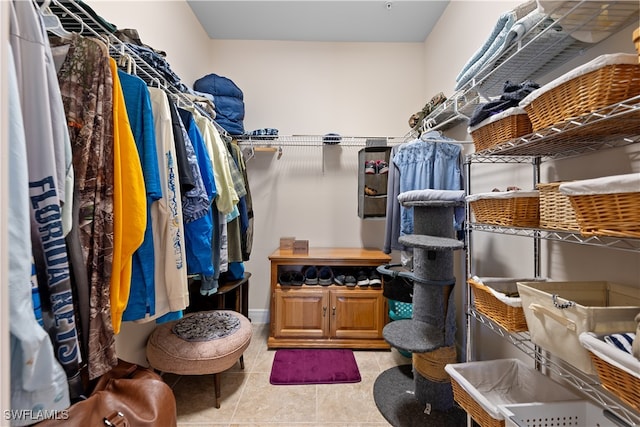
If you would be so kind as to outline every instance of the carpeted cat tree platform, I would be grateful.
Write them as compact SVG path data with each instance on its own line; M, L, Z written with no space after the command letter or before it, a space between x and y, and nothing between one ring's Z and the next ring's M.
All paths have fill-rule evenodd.
M464 244L455 238L454 221L454 208L462 206L463 201L443 200L409 201L401 203L405 207L412 207L414 211L414 234L401 236L399 242L413 249L413 278L412 319L394 321L386 325L383 331L384 338L391 346L412 352L412 364L388 369L377 378L374 385L374 399L378 408L387 421L396 427L417 426L466 426L466 414L454 404L451 381L444 369L445 364L457 362L455 346L456 321L453 288L455 284L454 269L454 251L464 249Z

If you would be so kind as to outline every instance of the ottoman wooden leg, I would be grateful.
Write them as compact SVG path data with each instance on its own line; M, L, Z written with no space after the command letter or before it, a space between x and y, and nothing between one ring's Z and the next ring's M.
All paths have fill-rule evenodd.
M239 359L240 363L241 370L242 368L244 371L244 362L243 355L241 355Z
M219 402L220 396L220 373L216 373L213 375L214 383L214 400L215 406L216 408L220 408L220 400Z

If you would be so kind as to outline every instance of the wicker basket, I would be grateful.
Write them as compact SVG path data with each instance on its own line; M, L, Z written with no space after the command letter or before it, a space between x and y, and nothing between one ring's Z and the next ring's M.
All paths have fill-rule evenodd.
M580 228L580 233L586 236L606 236L640 238L640 173L625 174L572 182L561 185L559 189L561 193L568 196L576 214L576 218Z
M589 352L590 357L597 372L602 386L639 411L640 411L640 378L634 377L625 371L613 365L608 363L593 353Z
M450 376L455 401L482 427L497 427L505 425L505 418L499 407L505 404L541 402L552 402L576 400L577 396L568 389L529 366L521 360L512 358L451 364L445 365L445 370Z
M586 236L607 236L640 238L640 192L635 193L602 194L578 196L571 196L570 200L576 212L577 220L580 225L580 233Z
M447 383L451 381L450 377L443 368L448 364L456 363L457 353L454 345L449 347L442 347L430 352L422 353L412 353L412 361L414 369L425 378L431 381L441 383Z
M542 93L524 107L531 121L533 131L537 131L555 124L592 112L596 110L625 100L640 94L640 64L618 64L606 65L598 69L578 76Z
M540 227L548 229L568 231L579 231L579 226L576 217L575 211L568 197L560 193L559 188L562 182L556 182L552 183L541 183L536 186L539 191L540 203Z
M474 304L477 310L507 330L513 332L520 332L528 330L523 308L511 306L502 302L497 298L494 295L488 287L470 277L467 281L473 290L474 296Z
M527 113L523 110L519 108L520 113L509 114L504 117L497 120L488 120L488 123L476 128L470 132L473 140L476 152L488 149L501 143L530 133L532 132L532 126Z
M471 206L477 222L494 225L522 227L539 227L539 196L537 192L525 192L518 196L515 192L509 192L511 197L493 197L494 193L486 193L469 196L467 198Z
M476 400L459 385L457 381L453 380L451 382L454 399L464 411L468 413L475 422L482 427L505 427L505 421L493 418L480 406Z
M580 342L587 351L594 366L601 384L605 388L635 409L640 411L640 361L633 356L604 342L601 335L589 334L582 333L579 337Z

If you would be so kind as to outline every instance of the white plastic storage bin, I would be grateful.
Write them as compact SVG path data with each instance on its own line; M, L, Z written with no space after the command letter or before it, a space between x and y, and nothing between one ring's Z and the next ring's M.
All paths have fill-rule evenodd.
M640 311L640 295L635 287L600 281L587 281L585 282L518 282L517 284L532 342L584 372L590 375L597 375L590 357L579 341L579 335L583 332L592 332L598 334L606 334L635 329L636 325L634 318Z
M550 379L518 359L499 359L495 360L451 364L445 365L445 371L451 376L454 398L467 413L482 427L497 427L505 425L504 416L498 407L502 405L521 403L545 402L577 400L580 398L566 388Z
M499 408L505 417L505 427L584 427L588 426L595 427L619 427L617 424L605 417L602 409L584 400L572 401L545 403L535 403L508 405L504 405Z

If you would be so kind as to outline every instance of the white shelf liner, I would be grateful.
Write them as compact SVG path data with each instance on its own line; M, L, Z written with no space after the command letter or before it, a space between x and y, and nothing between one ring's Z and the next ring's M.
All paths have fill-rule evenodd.
M630 173L632 174L617 175L569 182L561 184L559 188L560 193L569 196L601 194L607 194L630 193L640 192L640 173Z

